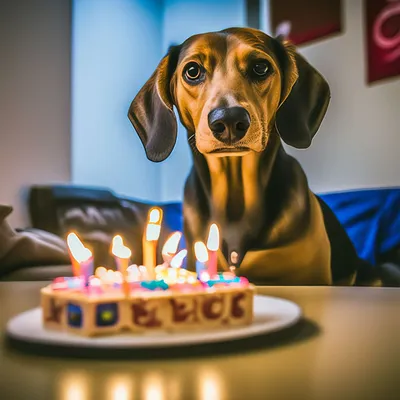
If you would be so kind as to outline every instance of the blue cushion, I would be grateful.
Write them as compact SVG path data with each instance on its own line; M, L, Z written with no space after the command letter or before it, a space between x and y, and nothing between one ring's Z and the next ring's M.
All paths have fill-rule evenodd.
M183 227L183 210L182 203L175 202L177 203L170 203L162 204L161 207L163 210L164 215L163 217L163 221L166 225L172 231L181 231L182 233Z
M384 253L400 245L400 188L388 188L386 189L377 189L359 190L320 194L319 195L328 205L332 209L347 232L354 245L359 256L375 266L378 257ZM183 231L182 203L167 203L162 206L164 213L164 223L173 231ZM185 246L183 238L179 246L181 250Z
M163 223L169 230L174 231L179 231L183 233L183 207L182 203L177 202L173 203L165 203L160 206L163 210ZM179 246L178 250L183 250L186 246L184 239L182 236Z
M347 232L355 247L360 257L375 265L378 257L384 253L400 245L400 188L389 188L385 189L374 189L347 191L334 193L318 194L328 205L336 215Z

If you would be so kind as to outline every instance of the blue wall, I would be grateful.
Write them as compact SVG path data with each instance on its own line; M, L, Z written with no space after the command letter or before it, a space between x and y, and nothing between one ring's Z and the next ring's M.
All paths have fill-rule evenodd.
M162 55L162 25L163 9L161 0L73 0L72 50L72 183L105 186L124 194L146 199L160 199L160 166L147 161L143 148L127 117L127 112L132 99L157 65Z
M130 102L154 70L171 43L180 43L193 34L236 26L243 26L245 15L244 0L73 0L72 51L72 182L78 184L106 186L120 193L139 198L158 201L181 200L183 193L183 186L191 165L191 158L184 129L180 126L177 144L170 158L161 164L154 164L146 159L144 150L127 117L127 112Z

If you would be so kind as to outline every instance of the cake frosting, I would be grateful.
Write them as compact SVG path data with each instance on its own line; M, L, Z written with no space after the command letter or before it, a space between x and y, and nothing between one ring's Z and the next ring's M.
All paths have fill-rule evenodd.
M102 272L91 277L88 282L78 276L70 278L58 278L41 290L41 305L43 313L43 323L46 328L64 331L85 336L105 335L130 332L135 335L161 330L171 332L175 331L220 329L249 324L253 321L253 307L254 287L244 277L237 277L230 273L223 273L201 279L197 275L182 268L159 268L156 279L148 280L145 274L140 274L140 266L131 268L131 275L140 280L130 280L123 282L117 272L98 270ZM124 282L127 286L123 287Z

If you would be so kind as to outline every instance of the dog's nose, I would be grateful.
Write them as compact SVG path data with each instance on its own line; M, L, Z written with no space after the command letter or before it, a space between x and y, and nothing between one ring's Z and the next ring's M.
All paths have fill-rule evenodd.
M208 123L211 130L216 139L226 144L230 144L231 145L237 142L244 137L250 125L250 116L246 109L242 107L231 107L227 108L223 107L224 108L217 108L211 111L208 116Z

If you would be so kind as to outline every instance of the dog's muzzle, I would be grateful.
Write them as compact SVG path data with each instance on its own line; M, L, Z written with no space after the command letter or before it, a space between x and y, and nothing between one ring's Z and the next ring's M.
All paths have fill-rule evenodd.
M208 116L208 124L215 138L221 142L228 145L232 145L241 140L245 135L250 125L250 116L246 109L242 107L220 107L222 108L217 108L211 111Z

